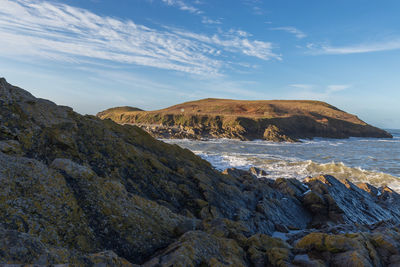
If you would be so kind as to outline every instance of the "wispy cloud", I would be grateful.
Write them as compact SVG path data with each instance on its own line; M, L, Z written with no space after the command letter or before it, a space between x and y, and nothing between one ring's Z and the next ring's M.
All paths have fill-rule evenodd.
M330 85L327 87L327 91L328 93L332 93L342 91L350 88L352 86L350 85L345 84L343 85Z
M317 44L311 43L306 46L310 51L310 53L318 55L323 54L338 55L343 54L349 54L368 53L384 51L396 50L400 50L400 38L392 40L383 42L374 42L359 44L344 46L333 46L325 44Z
M254 15L264 15L265 13L265 11L259 6L263 3L262 2L261 0L244 0L244 4L250 7L251 8Z
M231 30L221 35L214 35L210 36L202 34L198 34L183 30L171 28L168 29L174 29L174 32L180 36L206 44L212 45L214 47L218 47L226 51L234 53L242 53L245 55L258 58L263 60L267 60L274 59L281 60L281 56L273 52L274 47L272 43L268 42L258 41L256 40L252 41L246 38L249 34L243 31L239 31ZM221 55L221 50L210 50L209 52L217 55Z
M203 12L197 8L189 4L188 4L182 0L160 0L164 3L170 6L174 6L179 8L180 10L187 11L191 13L200 14L204 13Z
M296 88L305 89L311 89L315 86L314 85L308 84L290 84L289 86Z
M216 20L211 19L205 16L203 16L202 19L202 23L205 24L222 24L221 20L218 19Z
M284 31L292 34L296 36L296 38L301 39L307 37L307 35L302 31L294 27L290 26L285 26L287 27L279 27L271 28L271 30L275 30Z
M101 60L111 63L139 65L202 75L220 75L228 63L224 60L233 53L266 60L281 58L274 51L273 43L256 40L250 40L248 35L244 36L240 34L225 34L205 35L177 29L167 28L159 30L136 24L132 21L100 16L86 10L63 4L41 0L0 0L0 55L19 59L32 58L47 59L80 63L95 62Z
M188 11L190 13L197 15L201 17L201 21L203 24L207 24L211 25L216 24L218 25L223 23L220 19L213 19L207 16L205 16L203 11L197 7L193 6L182 0L162 0L160 1L170 6L175 7L179 9L184 11ZM196 4L203 4L203 3L197 0L192 3ZM152 0L151 0L149 1L154 1Z
M303 99L309 99L324 100L341 91L343 91L352 87L352 85L348 84L338 84L323 86L324 85L306 84L290 84L289 86L296 89L296 91L292 93L294 97L300 98Z

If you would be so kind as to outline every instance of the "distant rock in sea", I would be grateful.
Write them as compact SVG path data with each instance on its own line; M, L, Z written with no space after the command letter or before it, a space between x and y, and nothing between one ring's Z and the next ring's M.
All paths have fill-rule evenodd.
M390 133L367 124L354 115L342 111L326 103L318 101L296 100L257 100L253 101L218 99L203 99L203 100L188 102L157 111L149 111L129 110L125 107L108 109L97 114L99 118L112 120L120 124L134 124L144 129L157 138L183 138L196 139L225 138L245 140L261 139L278 142L285 141L292 142L302 139L318 137L336 138L363 137L393 138Z
M400 196L388 187L376 188L367 184L358 185L326 175L310 178L303 183L295 179L268 179L268 174L255 168L248 171L229 169L222 173L216 170L207 162L186 149L158 141L137 126L120 125L110 120L102 120L94 116L83 116L66 107L57 105L47 100L36 98L23 89L10 85L4 78L0 80L0 265L22 265L45 266L61 264L72 266L320 266L400 266Z

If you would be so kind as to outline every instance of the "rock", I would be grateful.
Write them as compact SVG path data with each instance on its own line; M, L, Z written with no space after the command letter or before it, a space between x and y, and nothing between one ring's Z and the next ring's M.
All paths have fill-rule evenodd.
M250 237L247 241L248 252L251 261L254 266L286 266L288 263L291 256L290 245L283 241L279 239L270 237L270 236L259 234L257 234Z
M382 258L386 261L390 261L390 257L393 255L397 255L400 254L398 243L399 239L398 240L399 236L396 232L395 236L391 231L386 231L382 232L378 232L373 234L371 238L371 241L377 249Z
M304 193L307 191L307 187L300 182L299 180L295 179L287 179L279 178L274 181L273 187L283 193L291 196L300 199L302 198Z
M176 226L174 230L174 233L178 236L180 236L189 231L193 231L197 229L195 228L199 228L198 227L199 222L195 220L186 220Z
M268 174L263 170L259 168L255 167L251 167L249 170L250 173L258 177L266 177Z
M236 178L251 177L257 178L251 175L254 173L247 171L234 168L228 168L223 171L222 174L229 175Z
M287 136L275 125L269 125L265 130L263 134L263 139L270 141L279 142L294 142L298 140L294 139L293 139Z
M292 263L296 265L296 266L305 267L322 267L326 266L322 261L318 260L311 260L307 254L303 254L301 255L296 255L294 258Z
M365 233L347 234L334 235L322 233L312 233L299 240L296 244L296 248L313 255L318 255L319 259L331 266L387 266L389 259L381 256L385 256L377 249L371 236Z
M202 264L208 266L247 266L243 249L232 239L219 238L200 231L191 231L186 233L174 243L160 253L161 254L143 264L144 267L161 266L201 266Z
M64 172L69 176L73 177L74 178L78 178L89 179L95 175L95 173L88 167L80 165L68 159L63 159L57 158L51 163L50 167Z
M95 235L88 225L87 218L81 209L78 202L63 176L39 162L35 160L21 157L10 156L0 153L0 185L2 189L0 200L0 221L6 229L14 230L36 236L41 243L68 248L75 248L83 252L90 252L90 250L98 248L98 244L95 239Z
M92 254L83 254L76 251L68 250L61 248L46 246L35 237L26 233L21 233L15 230L7 230L1 227L0 228L0 251L2 252L0 255L0 264L3 266L25 266L28 264L38 266L67 266L71 265L78 266L109 266L132 267L136 266L124 259L119 257L113 251L108 251Z
M346 266L351 267L357 267L361 266L366 267L372 267L374 266L370 263L368 258L362 255L356 251L349 251L336 255L334 258L331 266L338 267Z
M378 189L371 185L366 183L358 183L357 186L358 187L373 196L377 196L378 194Z
M322 225L328 222L341 223L373 224L381 221L385 221L393 219L398 220L398 214L391 214L390 210L385 209L368 193L346 180L340 181L329 175L325 175L312 178L308 178L304 181L309 187L310 190L304 195L303 200L304 205L314 214L313 225Z
M106 251L102 252L88 255L87 257L91 262L94 266L115 266L132 267L139 266L133 264L129 262L125 259L121 258L112 251Z
M21 155L22 153L22 151L21 146L19 142L15 140L8 140L4 141L0 141L0 152L2 152L6 154L17 155Z

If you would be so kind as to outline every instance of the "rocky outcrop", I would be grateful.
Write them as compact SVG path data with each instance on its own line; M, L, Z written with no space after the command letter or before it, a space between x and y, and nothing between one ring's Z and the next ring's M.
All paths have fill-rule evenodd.
M179 138L198 139L225 138L245 140L261 139L278 142L294 142L300 139L319 137L339 138L358 137L371 137L392 138L390 134L383 130L370 126L355 116L340 110L324 102L314 101L277 100L273 101L247 101L220 99L205 99L197 101L189 102L156 111L145 111L129 110L125 107L108 109L97 114L101 119L110 119L121 124L133 124L142 128L157 138Z
M73 266L388 266L399 264L400 227L399 195L388 187L376 188L369 185L354 185L347 181L339 181L330 175L307 179L304 183L294 179L268 180L268 174L259 169L247 171L229 169L221 173L188 150L158 141L138 127L118 124L91 116L81 116L68 107L58 106L50 101L39 99L1 79L0 84L0 256L0 264L21 264L42 265L69 264Z

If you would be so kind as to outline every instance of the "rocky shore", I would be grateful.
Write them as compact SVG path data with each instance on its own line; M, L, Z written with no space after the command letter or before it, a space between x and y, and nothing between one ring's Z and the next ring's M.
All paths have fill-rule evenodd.
M270 180L266 174L255 168L248 171L233 169L218 172L207 162L185 149L158 141L137 126L118 124L110 120L102 120L94 116L82 116L67 107L57 105L49 101L36 98L26 91L7 83L5 79L0 80L0 264L45 266L59 264L74 266L318 266L400 266L400 195L388 187L376 188L367 184L355 184L326 175L308 178L303 182L293 179Z
M150 133L154 138L200 139L224 138L246 140L260 139L278 142L294 142L300 139L305 139L317 137L337 138L360 137L368 137L391 138L390 133L367 124L354 115L342 111L326 103L317 101L276 100L272 101L249 101L218 99L204 99L198 101L188 102L157 111L145 111L130 107L120 107L108 109L97 114L99 118L112 120L120 124L130 124L138 126Z

